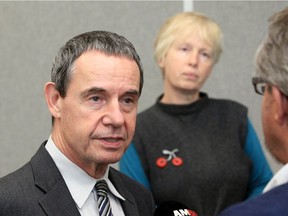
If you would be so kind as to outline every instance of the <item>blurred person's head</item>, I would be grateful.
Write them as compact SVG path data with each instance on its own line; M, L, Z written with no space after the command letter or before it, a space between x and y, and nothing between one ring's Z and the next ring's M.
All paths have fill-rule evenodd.
M270 22L268 32L265 38L259 47L256 56L256 75L253 79L254 86L258 93L264 94L262 105L262 116L263 130L265 137L265 142L267 147L277 160L283 163L288 163L288 81L288 7L270 17L269 22Z

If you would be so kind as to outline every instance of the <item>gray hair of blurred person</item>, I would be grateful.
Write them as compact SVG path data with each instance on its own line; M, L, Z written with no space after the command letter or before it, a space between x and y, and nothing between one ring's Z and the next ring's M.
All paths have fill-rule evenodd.
M277 86L282 93L288 96L288 7L283 10L275 14L269 18L269 30L266 37L260 45L256 54L256 76L264 80L268 83Z
M60 48L53 62L52 66L51 77L51 81L55 83L56 88L62 98L65 98L67 91L68 86L73 74L75 61L85 52L95 50L103 53L109 56L117 56L127 58L136 62L138 66L140 73L140 80L139 93L141 94L142 89L144 80L143 75L143 69L141 61L139 56L137 52L132 43L127 40L126 38L115 33L104 31L90 31L92 32L87 32L74 37L65 43L65 45ZM52 124L54 123L54 119L52 116Z

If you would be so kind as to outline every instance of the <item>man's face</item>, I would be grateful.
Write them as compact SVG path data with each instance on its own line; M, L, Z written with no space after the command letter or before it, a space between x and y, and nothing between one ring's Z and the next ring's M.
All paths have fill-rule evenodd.
M283 131L278 119L277 115L279 103L276 102L276 95L271 92L274 91L278 91L278 97L281 97L281 92L274 87L272 87L271 91L267 89L267 84L265 89L265 91L262 102L262 124L265 140L265 144L267 148L271 153L279 162L286 163L287 157L285 151L285 141L281 139L286 139L285 131Z
M68 86L66 98L59 98L60 116L54 126L56 133L53 138L54 142L60 143L60 149L68 158L82 168L101 164L105 165L119 161L121 157L131 141L134 134L139 95L140 75L139 69L136 62L123 57L107 56L99 51L90 51L81 55L75 62L75 69L72 74L72 78Z

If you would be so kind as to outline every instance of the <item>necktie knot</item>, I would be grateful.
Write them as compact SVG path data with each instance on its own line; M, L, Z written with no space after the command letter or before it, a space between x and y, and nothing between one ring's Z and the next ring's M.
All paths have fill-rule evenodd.
M108 191L108 186L105 180L101 180L97 181L97 182L95 186L96 192L97 190L97 195L100 196L105 196L106 198Z

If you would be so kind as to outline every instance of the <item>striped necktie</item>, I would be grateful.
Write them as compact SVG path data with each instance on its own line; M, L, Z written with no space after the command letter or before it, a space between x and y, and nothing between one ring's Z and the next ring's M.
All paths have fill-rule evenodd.
M99 211L99 216L113 216L112 213L108 196L108 186L105 180L100 180L96 183L95 187L97 194L97 199Z

